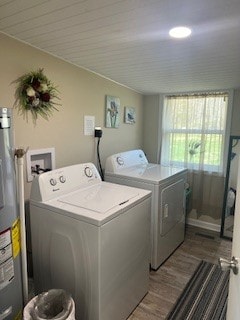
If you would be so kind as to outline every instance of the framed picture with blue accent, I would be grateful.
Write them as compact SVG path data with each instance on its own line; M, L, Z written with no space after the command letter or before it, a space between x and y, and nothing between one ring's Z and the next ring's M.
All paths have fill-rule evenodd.
M125 107L124 112L125 110L124 115L124 122L128 124L132 124L136 123L136 112L134 107Z

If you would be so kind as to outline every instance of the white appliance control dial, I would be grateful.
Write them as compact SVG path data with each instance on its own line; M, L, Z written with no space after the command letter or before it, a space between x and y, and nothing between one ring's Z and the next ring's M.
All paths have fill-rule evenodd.
M93 176L93 173L90 167L86 166L88 167L85 167L84 172L87 177L90 178Z
M117 157L116 160L119 165L123 165L124 163L124 161L122 157Z
M59 178L59 180L61 183L65 183L66 181L66 180L65 176L61 175Z
M55 186L57 183L56 179L52 178L50 180L50 184L53 186Z

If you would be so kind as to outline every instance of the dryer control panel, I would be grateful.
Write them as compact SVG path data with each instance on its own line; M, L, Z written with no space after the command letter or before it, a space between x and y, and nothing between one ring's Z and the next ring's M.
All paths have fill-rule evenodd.
M34 177L32 184L30 199L35 201L39 201L41 202L45 201L50 200L59 196L75 190L79 188L97 184L101 182L101 178L99 174L97 169L93 163L84 163L53 170Z
M128 168L133 166L140 165L148 164L148 161L143 151L143 150L138 149L140 150L133 150L121 153L115 154L107 158L105 168L105 173L114 173L119 172L119 170Z

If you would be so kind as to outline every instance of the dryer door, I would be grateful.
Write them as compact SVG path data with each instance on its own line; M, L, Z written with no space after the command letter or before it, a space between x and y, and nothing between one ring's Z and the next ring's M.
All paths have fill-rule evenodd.
M166 235L177 223L182 220L184 213L185 215L184 186L184 178L174 182L160 190L160 197L161 201L160 205L161 207L160 232L161 236Z

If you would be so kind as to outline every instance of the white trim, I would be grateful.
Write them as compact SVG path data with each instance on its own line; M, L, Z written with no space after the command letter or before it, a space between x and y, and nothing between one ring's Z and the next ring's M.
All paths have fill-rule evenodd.
M220 232L220 230L221 226L219 224L215 224L204 221L196 220L198 219L187 218L186 223L187 224L193 226L199 227L205 229L214 231L219 232Z
M231 123L232 119L233 103L234 90L232 89L221 89L217 90L207 90L190 92L174 93L164 93L163 96L162 114L164 114L164 110L165 100L169 95L172 96L176 96L196 94L211 94L211 92L216 93L214 92L219 92L219 93L223 92L228 94L228 101L227 108L226 121L225 134L223 134L223 157L222 170L221 170L224 176L226 176L226 171L228 155L228 151L229 141L231 133ZM160 164L164 164L162 157L162 153L163 129L163 122L164 120L162 115L161 139L160 158ZM169 130L165 132L172 132L172 130ZM212 171L210 168L210 172Z

